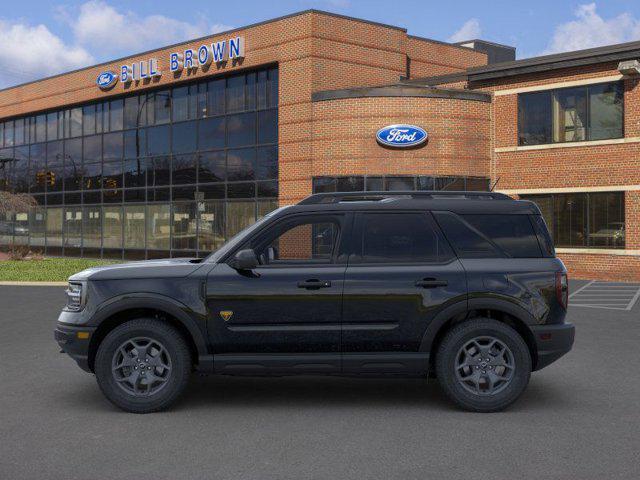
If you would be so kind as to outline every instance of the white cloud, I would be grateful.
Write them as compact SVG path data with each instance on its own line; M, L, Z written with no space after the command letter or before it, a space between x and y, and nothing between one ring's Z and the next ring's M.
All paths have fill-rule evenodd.
M66 44L62 39L54 34L44 24L33 26L21 23L0 20L0 88L78 68L95 62L93 56L82 46Z
M202 19L196 22L185 22L161 15L140 16L130 11L122 12L100 0L91 0L81 5L77 17L72 16L68 12L64 15L73 32L78 43L86 46L95 52L104 55L123 55L183 41L230 29L231 27L221 24L210 24Z
M596 3L582 4L575 11L576 19L562 24L556 27L554 34L546 49L542 54L547 54L584 49L594 47L631 41L640 39L640 20L628 13L623 13L615 17L604 19L597 12Z
M480 24L478 20L473 18L464 23L461 28L448 38L448 41L452 43L460 42L479 38L481 35L481 29Z
M33 26L23 22L0 19L0 88L87 66L98 62L200 37L233 28L223 24L210 24L198 14L198 22L187 22L160 15L141 16L129 11L120 11L102 0L90 0L73 9L61 6L54 8L54 19L68 27L71 39L66 41L42 24Z

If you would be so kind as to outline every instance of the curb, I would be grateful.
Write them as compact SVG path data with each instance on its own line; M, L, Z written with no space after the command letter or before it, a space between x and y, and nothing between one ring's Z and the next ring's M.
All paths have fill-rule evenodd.
M69 282L49 282L41 281L43 282L33 281L24 282L16 281L0 281L0 286L67 286Z

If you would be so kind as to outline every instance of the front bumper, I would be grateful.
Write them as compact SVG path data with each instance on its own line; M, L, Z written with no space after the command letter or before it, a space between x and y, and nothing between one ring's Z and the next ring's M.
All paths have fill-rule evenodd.
M67 353L84 371L91 372L88 361L89 347L92 337L96 329L96 327L76 326L60 323L58 323L54 332L54 338L64 353Z
M575 328L573 324L569 323L554 325L543 325L531 327L536 345L537 353L537 361L534 370L539 370L549 365L570 351L573 345L575 336Z

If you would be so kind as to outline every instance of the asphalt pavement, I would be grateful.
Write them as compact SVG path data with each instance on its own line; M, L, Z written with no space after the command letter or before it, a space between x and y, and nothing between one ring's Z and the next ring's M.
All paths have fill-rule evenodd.
M167 479L386 479L560 479L599 480L640 478L640 376L636 369L640 364L640 304L628 311L580 307L569 311L577 328L575 350L551 366L533 375L527 391L515 405L503 413L478 414L459 411L446 400L436 382L423 379L366 379L303 377L272 378L194 377L186 394L172 410L147 416L122 413L103 398L92 375L82 372L68 356L59 353L51 332L64 298L62 287L0 287L0 479L162 480ZM572 291L586 283L572 282Z

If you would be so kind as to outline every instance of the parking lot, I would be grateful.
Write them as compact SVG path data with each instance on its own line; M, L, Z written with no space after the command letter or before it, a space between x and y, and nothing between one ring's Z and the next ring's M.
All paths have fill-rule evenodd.
M471 478L520 479L638 479L640 434L640 377L635 369L639 363L640 307L636 302L639 289L618 288L620 295L600 295L617 289L601 283L572 282L570 320L577 325L576 344L571 353L543 371L535 373L524 396L505 413L475 414L456 410L444 397L435 382L422 379L273 378L194 377L185 397L170 411L144 416L123 413L109 404L100 393L93 377L81 371L67 356L59 354L51 333L64 296L62 287L0 287L0 366L0 478L5 479L289 479L467 479Z

